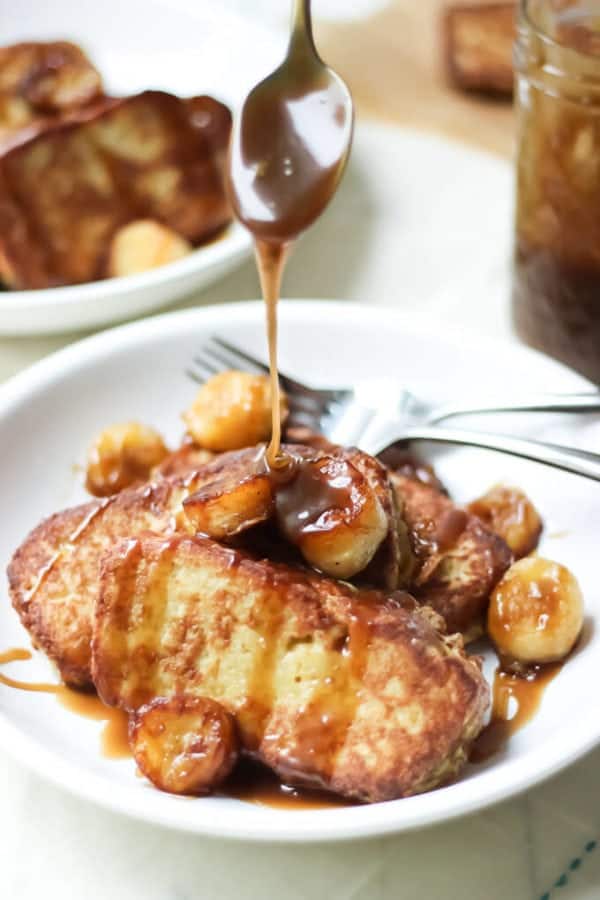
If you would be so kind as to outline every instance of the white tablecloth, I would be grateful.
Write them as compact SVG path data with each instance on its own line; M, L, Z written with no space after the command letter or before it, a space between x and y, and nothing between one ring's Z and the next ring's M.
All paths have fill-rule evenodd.
M600 831L600 751L596 751L551 781L518 798L477 815L417 833L367 842L319 847L273 847L202 839L170 832L114 815L57 790L0 753L0 897L9 900L67 900L84 897L88 900L191 900L195 898L278 900L400 900L555 900L591 900L600 897L600 852L596 852L596 838ZM510 178L508 170L494 174L496 210L490 220L499 231L487 235L485 222L476 225L481 242L468 253L469 234L460 235L460 215L445 241L436 237L428 260L419 260L421 278L409 277L417 244L426 236L415 233L416 207L405 206L406 215L397 214L384 163L373 167L367 177L349 174L340 197L314 232L305 239L292 262L285 291L289 296L338 296L428 312L443 327L444 321L463 322L477 332L512 340L507 308L510 223ZM39 339L0 340L0 380L74 338L63 336ZM186 303L213 302L257 296L257 279L250 262L216 286ZM358 138L358 164L390 151L390 135L366 133ZM452 196L439 196L437 207L426 211L432 229L445 204L455 203Z

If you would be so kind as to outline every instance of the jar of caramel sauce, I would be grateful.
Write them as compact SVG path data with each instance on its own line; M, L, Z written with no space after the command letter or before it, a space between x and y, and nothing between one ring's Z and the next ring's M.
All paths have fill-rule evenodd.
M513 290L513 314L516 331L527 343L554 356L600 385L600 2L575 0L521 0L515 54L518 137L516 224Z

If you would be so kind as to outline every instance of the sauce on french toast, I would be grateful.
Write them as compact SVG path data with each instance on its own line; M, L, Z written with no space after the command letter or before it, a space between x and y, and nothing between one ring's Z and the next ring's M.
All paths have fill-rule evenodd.
M100 501L96 506L91 507L68 537L66 542L53 554L37 573L24 602L29 604L43 585L61 558L81 540L95 520L110 503L114 502L116 495Z
M344 460L333 460L325 455L321 460L317 452L314 459L308 459L293 455L285 471L287 476L284 481L275 475L275 499L278 521L283 532L293 544L298 544L305 533L328 530L329 519L325 514L332 510L347 508L352 505L352 491L360 476L354 467Z

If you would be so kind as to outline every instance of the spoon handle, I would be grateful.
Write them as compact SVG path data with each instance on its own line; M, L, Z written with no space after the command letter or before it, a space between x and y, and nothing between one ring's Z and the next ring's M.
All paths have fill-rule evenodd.
M292 12L290 36L290 44L288 50L288 54L295 50L303 51L308 48L311 53L316 53L316 48L314 42L312 27L311 0L294 0L293 5Z
M486 397L478 401L472 401L462 404L446 404L436 407L427 417L428 424L438 423L449 418L458 416L502 412L532 411L561 412L589 412L600 411L600 391L596 390L569 393L540 393L525 395L515 398L514 393L511 397L507 396Z

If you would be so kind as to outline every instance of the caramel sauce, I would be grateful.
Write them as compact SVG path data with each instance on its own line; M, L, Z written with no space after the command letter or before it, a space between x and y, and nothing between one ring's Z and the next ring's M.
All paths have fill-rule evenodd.
M465 529L468 519L468 515L464 510L454 507L443 512L436 520L430 533L429 538L436 550L442 552L452 547Z
M293 461L293 471L287 482L276 486L275 499L278 522L285 536L294 544L298 544L305 534L318 531L327 531L340 523L329 514L333 511L351 510L359 495L355 496L355 483L357 478L362 481L359 475L348 462L328 457L321 459L298 459Z
M131 753L128 740L128 717L126 712L120 709L106 706L96 694L77 691L64 685L59 685L56 694L59 703L68 710L80 716L97 721L106 722L100 736L101 754L107 758L114 759L130 757Z
M285 263L289 252L289 243L270 243L256 239L255 244L255 252L263 296L266 305L268 350L269 356L269 373L271 389L271 407L272 427L271 438L266 451L266 458L271 469L286 465L286 457L281 452L281 403L277 356L277 307Z
M121 758L131 755L127 736L128 718L124 711L106 706L97 695L75 690L63 684L57 684L17 680L0 672L0 683L12 688L29 692L40 692L54 694L61 705L71 711L87 718L107 722L101 734L101 746L103 755L109 758ZM16 661L30 660L32 655L29 650L22 648L14 648L0 653L0 665Z
M110 497L100 501L85 515L77 526L57 550L39 570L32 586L23 601L26 604L30 603L52 572L59 561L67 551L72 550L97 518L116 498Z
M423 523L416 532L417 550L422 554L429 556L433 554L442 553L453 546L466 527L468 520L468 515L464 510L454 507L450 507L441 512L435 520L431 519Z
M236 767L235 771L219 790L220 795L237 799L245 802L282 809L309 810L350 806L349 802L323 791L293 787L285 784L278 779L276 775L263 765L249 760L242 760Z
M312 36L309 0L296 0L292 32L285 60L275 71L250 92L234 129L229 157L228 189L235 214L253 235L262 291L266 306L271 386L272 434L267 453L268 464L273 468L287 466L288 460L281 450L281 432L279 386L277 367L277 306L285 263L294 240L317 219L335 192L349 151L352 117L347 90L323 64L316 52Z
M539 708L547 685L555 678L562 668L561 662L542 666L537 666L522 675L513 674L498 667L495 673L493 687L492 714L490 722L476 740L471 752L470 761L476 763L483 762L503 750L511 736L531 721ZM511 700L516 703L516 709L513 713Z

